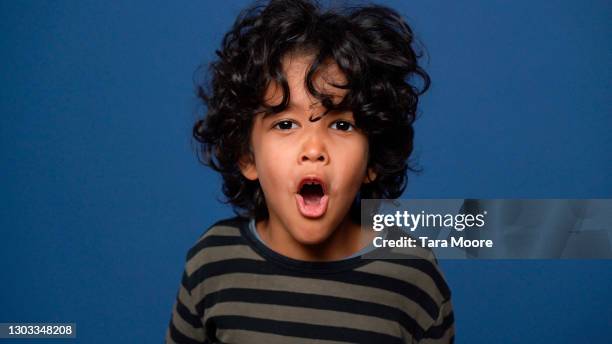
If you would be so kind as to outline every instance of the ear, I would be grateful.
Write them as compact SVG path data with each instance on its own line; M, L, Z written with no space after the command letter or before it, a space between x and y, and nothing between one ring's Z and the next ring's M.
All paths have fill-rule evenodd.
M368 168L363 182L364 184L368 184L376 180L377 175L373 168Z
M253 181L258 179L257 171L256 168L253 157L246 154L241 157L238 162L240 170L243 176L249 180Z

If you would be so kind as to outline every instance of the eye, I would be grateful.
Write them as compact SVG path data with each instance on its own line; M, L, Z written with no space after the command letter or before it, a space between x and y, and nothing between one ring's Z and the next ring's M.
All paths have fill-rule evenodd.
M274 128L282 130L287 130L294 129L298 127L296 123L290 120L282 120L274 124Z
M354 125L351 123L347 121L341 120L337 120L339 121L335 121L330 127L333 129L343 131L351 131L354 129Z

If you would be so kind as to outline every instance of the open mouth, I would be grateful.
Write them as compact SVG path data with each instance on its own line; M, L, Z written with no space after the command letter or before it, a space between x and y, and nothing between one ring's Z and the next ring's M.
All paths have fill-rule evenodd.
M315 182L310 182L302 185L299 193L303 198L307 205L319 203L321 199L324 195L323 189L321 185Z
M316 178L308 178L301 181L298 193L296 195L297 206L301 214L307 217L314 218L322 216L326 211L327 207L328 197L326 194L325 184L320 180Z

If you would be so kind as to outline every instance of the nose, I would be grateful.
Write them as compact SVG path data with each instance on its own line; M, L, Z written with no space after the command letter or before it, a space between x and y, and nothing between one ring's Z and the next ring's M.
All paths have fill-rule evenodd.
M326 149L326 145L323 138L318 134L313 133L307 137L303 144L299 159L299 163L313 162L317 162L325 164L329 163L329 158L328 153Z

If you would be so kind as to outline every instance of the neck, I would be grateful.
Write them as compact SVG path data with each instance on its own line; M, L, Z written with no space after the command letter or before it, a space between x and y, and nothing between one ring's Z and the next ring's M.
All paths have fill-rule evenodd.
M368 245L372 238L372 233L361 230L361 226L351 221L347 215L343 220L331 233L324 241L314 244L304 244L295 239L285 227L268 219L257 222L256 229L259 235L266 245L276 252L293 259L308 261L331 261L343 259L357 252Z

